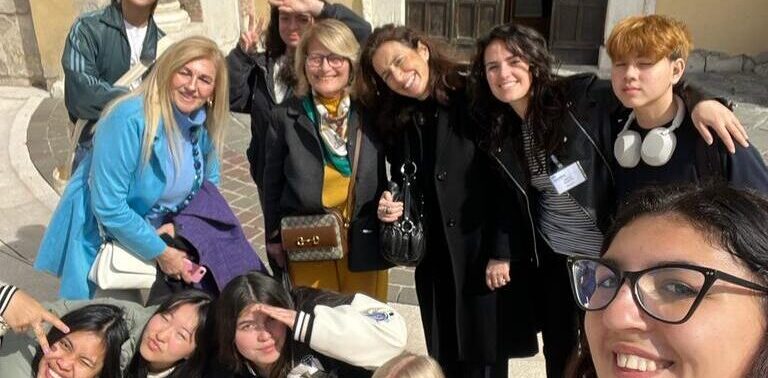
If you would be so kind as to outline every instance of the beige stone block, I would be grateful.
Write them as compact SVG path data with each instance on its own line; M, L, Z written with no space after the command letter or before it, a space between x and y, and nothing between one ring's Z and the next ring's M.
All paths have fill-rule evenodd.
M110 4L110 0L74 0L73 5L74 3L74 8L77 14L81 14L85 12L91 11L102 8Z
M3 42L0 46L0 76L21 77L31 78L36 75L40 76L41 71L39 69L39 56L31 44L24 41L28 36L34 45L34 30L29 16L5 15L0 15L0 38ZM38 64L34 63L37 58Z
M706 72L741 72L743 64L743 56L739 55L737 56L728 56L724 57L715 55L710 55L706 57Z
M31 16L36 27L34 35L40 57L41 68L47 84L54 82L63 77L63 71L60 62L67 34L76 16L73 0L31 0Z
M13 14L20 14L29 13L29 5L27 1L7 0L0 0L0 13Z

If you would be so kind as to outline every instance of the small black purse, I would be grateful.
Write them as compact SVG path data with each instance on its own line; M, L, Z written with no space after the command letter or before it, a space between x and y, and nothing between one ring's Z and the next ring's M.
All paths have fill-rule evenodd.
M404 161L400 168L403 180L402 190L395 182L390 181L388 190L392 193L394 201L402 201L404 205L403 214L397 221L390 223L382 223L380 230L381 252L383 258L393 264L401 266L417 266L425 254L425 235L423 225L423 196L413 202L412 186L416 176L417 166L410 158L410 147L408 141L407 131L405 131L405 146Z

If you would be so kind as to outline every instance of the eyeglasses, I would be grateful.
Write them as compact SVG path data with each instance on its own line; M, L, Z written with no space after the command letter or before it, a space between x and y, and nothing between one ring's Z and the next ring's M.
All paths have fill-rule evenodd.
M306 58L306 65L309 67L316 68L321 66L324 60L326 61L331 68L339 68L343 65L347 58L334 54L325 55L321 54L309 54Z
M585 311L597 311L608 308L627 278L634 301L646 314L659 321L671 324L682 324L690 318L709 290L718 279L764 293L768 293L768 288L717 270L688 264L667 264L633 272L623 272L599 258L568 258L569 275L574 296L578 305Z

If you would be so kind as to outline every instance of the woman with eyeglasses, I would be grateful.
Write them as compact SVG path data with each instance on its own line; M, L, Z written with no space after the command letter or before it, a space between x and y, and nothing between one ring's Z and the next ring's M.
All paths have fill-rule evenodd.
M531 259L520 258L498 262L488 275L491 280L498 274L513 281L505 287L524 287L530 299L523 300L518 296L499 296L512 312L529 312L533 322L525 330L532 335L541 330L548 377L560 377L577 339L578 313L570 298L565 261L570 254L598 256L615 210L616 196L616 171L612 164L614 139L618 130L612 122L627 113L611 90L610 82L598 79L596 75L584 74L567 77L556 76L556 60L547 48L546 39L533 29L517 24L510 23L496 26L478 42L471 75L472 111L478 120L479 145L489 154L493 165L507 183L506 190L517 202L512 204L523 214L512 228L522 235L515 235L516 252ZM696 101L702 94L690 89L682 91L689 100L688 107L703 139L709 133L703 125L712 125L725 144L729 140L727 124L738 123L731 112L716 101ZM658 37L647 44L666 49L669 38ZM697 134L692 125L687 133L695 139ZM536 337L528 337L528 341L536 348ZM665 85L671 88L674 83L668 79ZM741 133L735 132L732 139L738 139ZM519 344L527 340L518 336ZM491 281L498 288L500 283Z
M390 265L380 257L376 203L386 181L384 160L377 136L362 115L350 89L355 80L354 68L358 61L359 45L352 32L345 24L336 20L324 20L307 29L297 47L295 72L300 73L295 95L274 109L267 136L264 182L264 210L267 251L280 268L286 268L294 285L328 289L349 294L360 292L383 301L387 298L387 269ZM348 245L348 253L339 260L313 261L288 261L281 243L281 218L289 216L325 214L332 211L339 213L349 225L342 242ZM354 156L359 146L357 161Z
M302 35L314 23L323 19L335 19L341 21L350 28L358 41L364 41L371 32L371 25L353 11L342 4L319 0L269 0L269 21L266 30L262 30L264 19L257 19L251 8L248 12L249 17L248 29L242 33L238 45L227 55L227 62L230 79L230 109L235 112L249 113L251 117L251 139L246 154L249 162L251 175L261 196L263 192L263 172L265 161L265 145L270 113L277 105L292 97L294 88L302 71L294 71L294 53ZM258 49L263 42L264 51Z
M714 378L768 376L768 341L766 334L768 319L765 296L768 291L768 199L753 193L720 186L707 188L677 187L651 189L637 193L619 213L613 229L606 241L607 248L600 258L570 258L568 264L574 296L579 306L587 311L584 324L588 347L582 347L568 377L621 377L648 376Z

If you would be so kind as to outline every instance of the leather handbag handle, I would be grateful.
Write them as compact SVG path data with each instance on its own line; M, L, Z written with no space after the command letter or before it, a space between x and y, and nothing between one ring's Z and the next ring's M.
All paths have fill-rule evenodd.
M348 190L346 209L346 214L343 215L345 228L348 228L352 218L354 210L354 202L355 192L354 192L357 174L359 160L359 156L362 142L362 124L359 124L356 130L356 136L354 153L352 163L352 168Z

